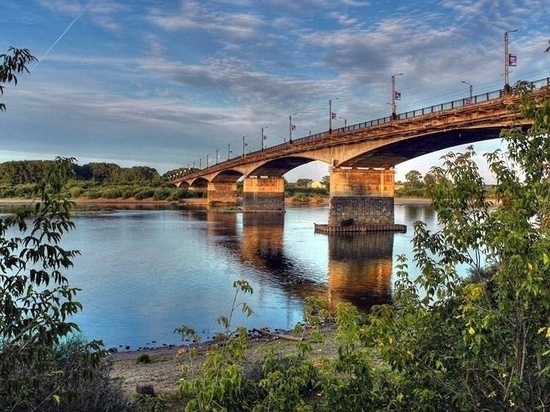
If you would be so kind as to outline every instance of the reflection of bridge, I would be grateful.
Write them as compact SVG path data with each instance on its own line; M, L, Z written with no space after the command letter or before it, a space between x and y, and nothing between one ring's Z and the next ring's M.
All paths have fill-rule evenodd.
M330 165L330 188L331 206L329 214L329 225L340 225L345 219L356 225L382 225L393 224L394 166L404 161L432 152L462 144L498 138L502 129L514 122L529 124L527 120L508 110L508 105L516 99L501 90L401 114L395 119L388 117L329 131L306 137L241 156L183 176L173 176L171 182L177 186L206 191L210 202L237 203L237 180L244 178L243 195L243 211L284 211L284 174L297 167L313 161L322 161ZM550 82L549 78L533 83L545 93Z
M207 234L220 238L219 245L228 251L235 252L243 263L257 269L261 284L272 284L276 287L284 289L289 295L303 299L309 296L316 296L326 299L330 306L334 307L343 302L349 302L361 309L368 310L373 304L391 303L391 283L394 233L373 233L328 237L328 262L326 283L319 280L319 273L314 273L307 265L293 257L284 241L284 227L285 215L281 213L251 213L242 215L242 221L238 222L239 214L209 211L205 214L198 214L196 218L205 219L209 222Z

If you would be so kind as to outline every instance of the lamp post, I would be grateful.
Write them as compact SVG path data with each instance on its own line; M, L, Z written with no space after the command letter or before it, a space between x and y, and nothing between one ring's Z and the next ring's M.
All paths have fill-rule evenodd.
M292 116L297 114L298 113L293 113L295 114L289 115L289 143L292 143L292 132L294 127L295 127L292 123Z
M268 136L264 135L264 129L267 129L268 127L268 126L261 128L261 150L264 151L264 141L267 137Z
M395 77L403 75L403 73L397 73L399 74L392 75L391 78L391 105L392 109L391 118L393 119L397 119L396 108L396 99L397 99L395 87Z
M332 133L332 122L333 116L334 114L334 118L336 118L336 113L334 113L333 115L332 108L332 99L330 99L329 102L329 134ZM339 99L338 98L338 97L334 99L335 100Z
M509 78L509 69L511 57L508 50L509 48L509 33L517 32L517 29L505 32L504 37L504 78L505 76L504 92L507 93L510 91ZM513 65L515 66L515 61Z
M228 145L228 155L227 160L230 160L231 151L229 142Z
M341 117L338 118L344 120L344 128L348 127L347 126L347 118Z
M473 102L473 85L468 82L462 80L461 83L465 84L469 86L469 99L468 104L474 103Z
M209 166L209 154L207 154L206 157L206 168L210 167Z
M246 156L245 155L245 148L247 145L246 141L245 140L246 137L248 137L248 135L242 137L242 157Z

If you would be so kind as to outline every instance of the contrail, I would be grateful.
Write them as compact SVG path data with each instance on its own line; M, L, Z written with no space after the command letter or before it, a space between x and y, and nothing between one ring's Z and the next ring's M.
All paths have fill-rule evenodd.
M79 14L67 27L63 32L55 41L44 54L37 62L34 68L36 68L40 62L44 59L57 44L66 34L71 28L82 16L95 0L90 0L88 4L83 8Z

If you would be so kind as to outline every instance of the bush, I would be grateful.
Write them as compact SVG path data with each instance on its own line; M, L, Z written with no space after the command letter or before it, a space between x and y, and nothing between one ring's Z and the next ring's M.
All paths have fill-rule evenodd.
M155 190L153 196L153 200L165 200L169 197L171 193L171 189L167 188L159 188Z
M89 411L128 410L127 401L109 379L109 367L104 361L105 352L100 341L89 342L67 337L78 331L78 326L68 320L83 307L75 298L77 289L70 286L64 271L71 267L73 258L80 253L75 250L65 250L60 245L63 234L74 228L70 213L72 203L68 201L63 193L64 185L72 172L72 159L60 159L51 165L43 182L36 186L40 196L31 206L24 206L14 214L0 219L0 410L13 412L34 411Z
M136 200L141 200L151 198L154 196L154 190L147 188L148 189L143 189L137 192L134 196Z
M122 197L122 192L119 188L115 187L111 187L107 188L102 191L102 196L100 197L107 199L115 199L121 197Z
M122 390L120 382L114 381L110 378L110 372L112 368L112 363L109 358L104 358L100 352L94 352L93 345L78 338L72 338L56 348L56 367L61 373L52 375L52 385L63 388L59 406L54 410L61 412L83 411L106 412L111 411L130 412L136 410Z

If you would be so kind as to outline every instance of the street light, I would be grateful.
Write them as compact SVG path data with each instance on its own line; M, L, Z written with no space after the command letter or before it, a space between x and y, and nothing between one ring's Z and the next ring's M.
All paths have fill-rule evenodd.
M333 117L335 120L336 116L336 113L333 113L332 110L332 99L330 99L329 102L329 134L332 133L332 121ZM335 100L339 99L338 98L338 97L334 99Z
M469 104L473 103L473 85L465 81L461 80L461 83L465 84L469 86Z
M232 152L230 148L230 144L228 142L228 155L227 160L230 160L230 156Z
M206 157L206 168L210 167L209 166L209 154L207 154Z
M293 115L297 115L297 113L293 113L295 114L289 115L289 143L292 143L292 132L295 127L292 123L292 117Z
M392 75L391 78L392 91L391 100L392 111L391 118L393 119L397 119L396 108L396 100L398 100L401 98L401 94L397 95L397 93L395 89L395 77L403 75L403 73L397 73L399 74Z
M311 136L312 135L312 131L309 129L305 129L304 127L304 130L309 132L309 136Z
M504 92L507 93L510 91L509 78L509 65L516 66L516 56L511 55L508 51L509 41L509 33L513 33L518 31L517 29L505 32L504 37L504 78L505 76Z
M249 136L247 135L242 137L242 157L246 156L245 155L245 148L247 145L246 141L245 143L245 138Z
M344 120L344 128L348 127L347 126L347 118L341 117L341 116L338 118Z
M268 138L266 137L268 136L264 135L264 129L267 129L268 127L268 126L261 128L261 149L263 152L264 148L264 140Z

